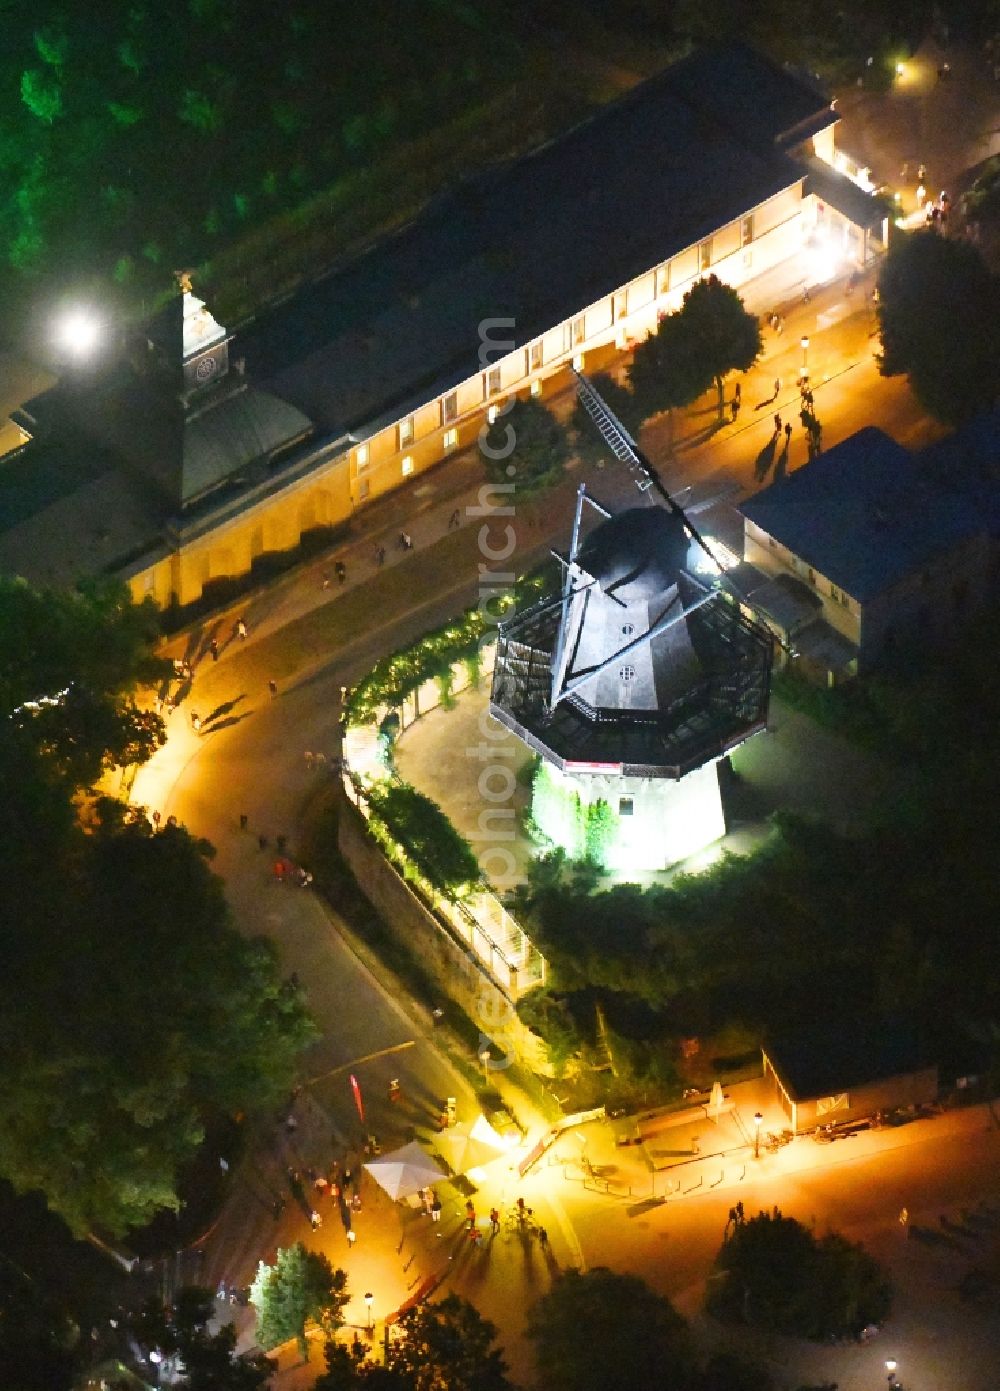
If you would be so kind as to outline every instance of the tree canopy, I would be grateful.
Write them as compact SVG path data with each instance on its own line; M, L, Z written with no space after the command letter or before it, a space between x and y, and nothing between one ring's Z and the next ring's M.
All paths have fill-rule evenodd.
M241 937L229 923L221 883L209 870L211 847L171 824L156 833L143 812L91 791L96 777L127 759L142 762L163 735L159 718L140 709L135 690L162 670L152 651L155 626L149 607L131 605L124 590L101 586L74 594L36 592L17 581L0 584L0 716L6 727L0 743L0 868L5 878L5 931L0 942L0 1044L6 1061L0 1080L0 1170L19 1191L40 1190L77 1236L99 1227L116 1235L147 1223L160 1208L177 1206L178 1171L196 1154L208 1118L272 1103L290 1087L298 1052L313 1035L300 992L283 984L273 946Z
M721 1319L746 1323L773 1332L819 1340L831 1336L856 1336L866 1324L883 1322L889 1312L892 1294L886 1273L864 1249L834 1232L819 1238L800 1223L775 1209L736 1223L727 1234L715 1262L716 1277L709 1281L708 1311Z
M964 240L944 237L930 229L897 238L879 272L877 312L881 339L880 373L884 376L906 374L916 397L927 411L943 422L958 425L1000 399L1000 278L988 269L978 249Z
M636 346L629 370L629 381L639 411L645 420L662 411L685 407L706 392L713 382L714 375L703 357L691 352L690 333L680 311L660 318L656 329Z
M258 1342L267 1350L291 1339L297 1340L303 1360L308 1356L306 1324L313 1321L330 1337L342 1324L342 1310L348 1299L346 1274L342 1269L334 1269L323 1253L309 1250L300 1242L289 1248L279 1248L273 1266L261 1262L251 1288L250 1301L256 1310Z
M515 399L487 429L481 447L487 478L501 484L515 484L518 496L522 497L559 479L572 452L567 431L550 411L536 399Z
M732 370L746 371L755 363L762 350L761 330L757 318L746 310L739 293L713 274L697 280L684 297L675 327L660 330L664 333L664 357L673 370L680 372L685 358L691 384L703 375L716 384L719 419L724 413L724 378Z
M179 1289L172 1305L166 1306L157 1298L150 1299L130 1320L132 1336L144 1352L157 1351L166 1356L178 1355L185 1369L181 1380L174 1383L183 1391L266 1391L276 1363L260 1353L236 1354L236 1325L226 1322L213 1334L208 1325L215 1315L214 1298L210 1290L190 1286Z
M496 1328L465 1300L453 1293L439 1302L421 1304L406 1312L393 1328L393 1334L387 1344L385 1364L371 1360L359 1340L350 1345L329 1342L326 1349L327 1371L315 1382L315 1391L512 1391L500 1350L495 1347Z
M550 1391L634 1391L638 1387L671 1387L684 1385L692 1368L692 1350L686 1324L670 1305L636 1276L619 1274L599 1266L583 1274L573 1269L563 1272L533 1308L529 1317L528 1336L532 1341L540 1383Z

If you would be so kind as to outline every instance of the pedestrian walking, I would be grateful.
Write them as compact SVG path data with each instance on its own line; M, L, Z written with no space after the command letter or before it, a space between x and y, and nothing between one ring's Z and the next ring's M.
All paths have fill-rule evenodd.
M272 678L267 682L269 693L272 699L276 697L278 689L277 684Z
M738 407L741 405L741 385L738 381L735 385L734 390L733 398Z
M246 640L248 633L247 625L244 619L241 616L236 623L236 635L241 641Z
M459 508L455 508L450 517L448 525L450 529L458 528L460 524L461 512Z
M202 727L202 722L200 716L195 712L191 712L191 724L194 731L199 732Z
M548 1237L546 1229L540 1226L538 1228L538 1236L539 1242L543 1249L547 1248L548 1244Z
M432 1222L437 1223L441 1222L442 1205L440 1200L435 1193L430 1208Z
M310 1214L310 1223L313 1231L318 1230L322 1224L322 1218L319 1212L313 1209Z
M406 531L402 531L399 536L399 544L401 549L408 551L413 548L413 544L412 537Z
M466 1203L466 1216L470 1221L474 1222L476 1217L475 1205L470 1198Z
M518 1197L516 1205L517 1209L517 1217L519 1222L523 1223L525 1220L527 1211L524 1198L522 1197Z
M217 662L219 658L219 645L217 640L214 637L209 644L209 650L214 662Z
M353 1248L357 1238L356 1233L351 1227L346 1234L349 1245Z
M489 1217L492 1234L495 1236L499 1231L500 1225L500 1215L498 1210L495 1206L490 1209Z
M287 836L284 834L279 834L276 838L276 844L278 852L283 855L287 847Z
M151 817L154 828L159 829L161 821L161 814L158 810L153 812Z
M239 817L239 827L241 831L246 831L248 827L248 815L245 813L241 813Z
M917 172L917 181L919 185L925 185L927 178L927 171L924 163L920 163Z
M740 404L736 399L733 399L730 406L731 418L732 422L735 423L739 414Z
M790 443L792 431L792 426L790 422L786 422L784 426L784 431L786 442L786 448Z
M263 851L268 848L268 837L262 833L258 835L258 841L259 849Z
M478 1248L481 1247L483 1239L483 1234L477 1227L473 1226L470 1230L470 1241L474 1248Z
M775 434L779 434L782 429L782 421L780 413L775 413L774 418L774 422Z
M346 566L342 560L338 560L335 565L335 572L338 583L342 585L346 579Z
M774 397L776 399L782 388L782 380L780 376L775 379L774 386Z
M330 575L328 571L322 571L322 589L327 590L330 586Z
M308 887L313 881L313 874L301 867L298 872L298 880L300 887Z
M384 565L386 557L386 551L384 546L380 544L375 549L375 557L376 565L381 568Z

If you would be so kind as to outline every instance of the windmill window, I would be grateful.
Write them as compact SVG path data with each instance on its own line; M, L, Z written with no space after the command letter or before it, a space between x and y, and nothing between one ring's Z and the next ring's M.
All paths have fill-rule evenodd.
M633 624L629 623L622 624L621 631L622 635L627 637L633 635L635 630Z
M619 797L619 815L623 817L634 815L634 799L630 797Z
M636 670L634 666L630 665L624 665L619 670L619 677L622 682L627 684L635 680L636 674Z

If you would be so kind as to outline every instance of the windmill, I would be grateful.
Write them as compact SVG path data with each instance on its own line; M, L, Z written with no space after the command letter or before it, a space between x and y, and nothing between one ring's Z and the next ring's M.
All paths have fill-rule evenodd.
M731 591L711 549L591 384L580 376L580 398L614 454L630 469L641 497L638 505L613 513L580 485L568 552L557 557L562 569L560 589L500 626L491 698L491 712L542 757L533 795L532 818L545 835L574 855L591 854L613 868L663 869L722 836L725 828L715 764L724 754L766 725L772 638ZM714 578L700 574L702 555L713 561ZM592 513L602 520L584 534Z

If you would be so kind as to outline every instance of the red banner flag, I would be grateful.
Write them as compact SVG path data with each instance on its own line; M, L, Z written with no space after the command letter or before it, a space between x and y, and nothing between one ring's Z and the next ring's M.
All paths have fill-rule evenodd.
M350 1074L350 1082L354 1097L355 1102L362 1125L365 1125L365 1119L363 1101L360 1086L354 1074Z

